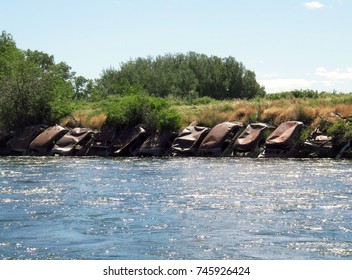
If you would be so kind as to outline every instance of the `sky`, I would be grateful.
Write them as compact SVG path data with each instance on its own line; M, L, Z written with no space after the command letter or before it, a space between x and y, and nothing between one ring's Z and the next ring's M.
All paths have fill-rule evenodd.
M110 0L0 0L0 28L13 36L18 48L42 51L54 56L56 62L64 61L79 75L93 79L100 77L104 69L112 68L119 69L121 63L141 57L193 52L222 57L233 57L248 69L255 72L257 80L269 93L299 89L309 89L321 91L352 92L352 0L324 0L320 1L292 0Z

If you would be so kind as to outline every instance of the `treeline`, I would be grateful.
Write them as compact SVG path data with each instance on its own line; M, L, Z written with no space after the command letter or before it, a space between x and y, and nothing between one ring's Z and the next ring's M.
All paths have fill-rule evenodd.
M175 109L170 107L170 97L188 102L199 99L221 99L261 97L265 95L265 90L257 83L254 72L247 70L242 63L237 62L233 57L223 58L191 52L187 54L168 54L164 56L141 58L123 63L118 70L114 69L103 70L100 79L92 80L77 75L65 62L56 63L53 56L37 50L22 50L18 48L12 36L3 30L0 39L0 132L6 133L19 130L26 126L39 123L52 124L59 123L62 118L71 114L83 103L103 104L102 111L107 117L107 122L117 122L119 126L131 125L131 119L147 122L147 126L157 129L174 127L178 128L180 121L180 117ZM145 102L144 110L137 110Z
M336 92L338 91L329 92L323 91L309 90L311 89L301 90L296 89L294 90L281 92L279 93L275 93L267 94L266 93L265 98L269 100L291 99L314 99L330 97L334 97L338 96L340 101L342 100L341 96L347 98L345 99L350 99L352 91L348 94L343 94Z
M209 56L192 52L185 54L168 54L163 56L143 58L138 58L122 64L119 70L113 69L104 70L102 76L97 82L97 88L99 93L105 95L117 94L122 95L126 87L133 85L138 85L151 94L160 97L166 97L171 96L181 98L193 99L199 97L210 97L216 99L222 99L263 97L266 91L257 83L255 73L246 69L242 63L238 62L232 57L222 58L215 56Z

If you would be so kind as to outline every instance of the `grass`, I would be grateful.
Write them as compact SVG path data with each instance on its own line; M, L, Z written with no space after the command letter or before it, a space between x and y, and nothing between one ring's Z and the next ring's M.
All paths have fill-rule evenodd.
M79 109L81 110L77 110L70 116L63 118L60 123L62 126L73 127L79 126L82 127L86 127L90 128L94 130L99 130L105 122L107 117L105 113L103 113L99 110L91 109Z
M338 113L343 116L347 116L352 115L352 100L349 104L334 102L335 103L326 102L326 100L317 101L312 104L309 99L297 99L293 100L289 99L271 100L261 99L263 100L240 100L226 101L203 105L178 106L184 124L194 122L205 124L210 127L222 121L240 121L246 124L252 122L260 121L272 124L277 126L285 121L294 120L301 121L308 126L316 126L321 122L322 118L327 119L334 124L339 118L332 113ZM225 106L229 110L222 110Z
M176 100L169 100L173 109L174 107L181 117L181 129L192 123L196 123L203 126L212 127L219 123L226 121L240 121L246 124L253 122L266 122L277 126L285 121L294 120L302 121L308 127L316 127L324 119L332 123L336 123L339 119L334 113L337 113L343 116L348 116L352 115L352 94L325 94L318 97L314 95L310 98L305 97L297 98L291 96L283 98L266 98L247 100L233 100L219 101L208 98L195 99L190 105L188 101ZM104 110L106 107L106 101L100 107L98 103L92 103L86 102L82 105L76 107L77 109L72 114L73 116L81 126L89 127L95 129L99 129L106 120L107 114ZM72 118L66 118L61 121L62 125L72 124Z

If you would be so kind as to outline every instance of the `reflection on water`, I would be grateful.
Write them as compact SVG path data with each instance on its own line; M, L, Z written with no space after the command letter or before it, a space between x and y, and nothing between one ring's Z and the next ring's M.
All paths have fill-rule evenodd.
M171 158L155 159L131 158L115 159L107 158L16 157L0 159L0 259L352 259L352 176L352 162L327 160L283 160L223 158Z

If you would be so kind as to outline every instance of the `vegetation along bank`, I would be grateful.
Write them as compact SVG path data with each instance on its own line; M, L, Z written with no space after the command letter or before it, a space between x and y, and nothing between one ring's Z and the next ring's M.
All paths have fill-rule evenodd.
M64 62L55 62L53 56L37 50L20 50L11 35L3 31L0 38L0 154L13 154L9 143L10 139L25 137L25 131L33 130L40 125L44 128L54 127L58 124L65 128L68 133L75 134L72 128L84 128L91 132L91 145L97 146L98 141L97 136L113 130L109 144L114 143L118 136L137 126L146 131L145 140L158 131L168 131L178 136L191 124L195 127L213 128L219 124L227 122L241 122L243 132L249 124L264 123L277 127L288 121L299 121L303 124L298 130L298 142L303 143L310 141L319 134L326 136L326 142L335 150L345 148L342 155L348 154L349 147L345 147L352 137L351 119L352 111L352 93L331 93L306 90L298 90L267 95L264 88L258 84L254 73L232 57L223 58L190 52L186 54L168 54L156 57L138 58L121 64L119 69L104 69L99 79L91 80L78 75ZM232 141L234 146L235 139L227 139L227 144ZM265 132L265 138L269 137L270 132ZM338 155L334 152L328 156ZM55 140L50 147L54 148ZM318 155L312 152L307 155Z

